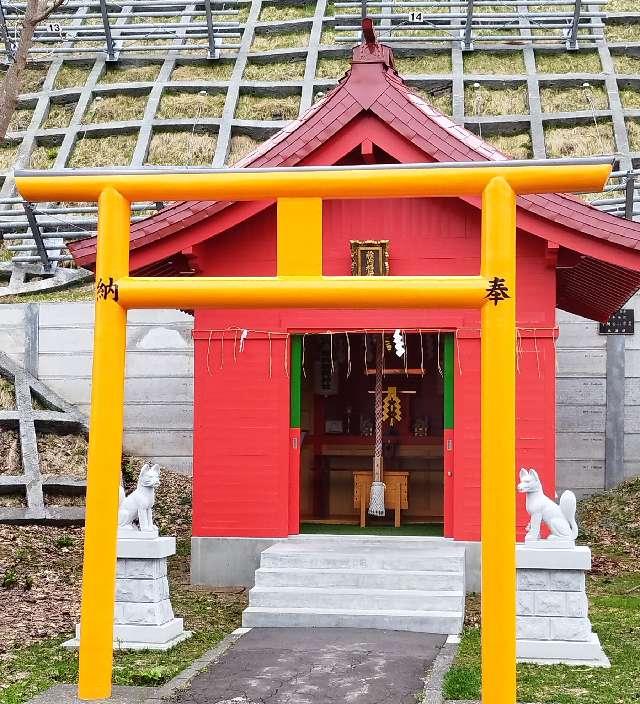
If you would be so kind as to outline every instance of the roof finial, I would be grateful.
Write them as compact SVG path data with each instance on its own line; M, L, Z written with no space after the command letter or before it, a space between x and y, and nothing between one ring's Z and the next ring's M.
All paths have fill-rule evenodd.
M363 17L362 22L362 27L363 37L367 45L375 45L377 41L372 19L369 17Z

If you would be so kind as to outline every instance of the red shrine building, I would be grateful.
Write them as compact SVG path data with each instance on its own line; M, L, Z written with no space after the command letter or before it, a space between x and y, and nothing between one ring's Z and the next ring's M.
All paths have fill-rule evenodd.
M373 451L375 348L383 345L385 419L383 425L384 476L399 476L401 524L439 524L443 536L460 541L480 540L480 324L477 310L344 310L194 310L193 580L239 584L242 569L253 571L260 550L277 540L300 532L301 523L359 523L359 475L371 472ZM546 492L553 496L555 483L556 308L604 322L640 288L640 226L597 210L574 196L551 195L519 197L517 219L518 334L517 385L517 466L536 467ZM501 161L507 157L415 96L396 72L390 48L375 43L354 48L351 69L332 92L238 164L244 167L271 167ZM324 275L474 275L480 270L480 204L477 198L402 199L325 201L323 208ZM274 276L276 272L276 210L274 202L178 202L132 227L130 256L133 275L176 276ZM70 245L77 265L92 268L95 261L95 239ZM519 538L527 522L523 498L518 496ZM300 221L300 247L305 247L305 222ZM386 519L396 517L391 506Z

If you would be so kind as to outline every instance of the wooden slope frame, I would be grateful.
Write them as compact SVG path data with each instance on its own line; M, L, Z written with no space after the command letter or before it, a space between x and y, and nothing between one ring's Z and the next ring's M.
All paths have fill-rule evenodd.
M79 697L85 699L109 698L111 690L119 473L122 449L125 357L127 310L131 308L264 307L311 308L481 308L481 377L482 591L482 700L488 704L514 704L516 687L515 655L516 617L515 528L516 194L602 190L611 170L610 164L521 165L465 165L406 168L352 168L245 170L191 174L20 175L16 180L21 195L28 201L97 201L99 214L96 272L96 304L81 625ZM481 271L477 276L333 277L322 276L322 198L452 197L482 195ZM134 200L278 200L277 277L129 277L130 204Z

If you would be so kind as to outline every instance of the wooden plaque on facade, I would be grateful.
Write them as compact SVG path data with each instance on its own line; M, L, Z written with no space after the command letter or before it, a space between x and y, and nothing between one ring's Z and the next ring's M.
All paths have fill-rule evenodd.
M357 276L383 276L389 274L388 248L389 240L356 240L350 242L352 263L352 275Z

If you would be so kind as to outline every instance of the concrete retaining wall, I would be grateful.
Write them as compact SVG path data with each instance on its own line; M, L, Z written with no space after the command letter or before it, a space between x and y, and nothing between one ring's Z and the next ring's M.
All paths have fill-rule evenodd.
M640 332L633 336L600 336L595 322L558 311L559 325L557 387L557 445L558 489L571 488L579 495L588 494L615 483L625 476L640 474ZM129 316L125 418L125 449L130 454L153 459L171 468L187 472L191 469L193 381L192 317L177 311L132 311ZM61 396L88 413L90 389L93 304L88 303L49 303L0 306L0 349L27 368ZM640 321L640 296L636 296L627 307L633 306Z
M130 311L127 339L125 406L125 450L128 454L151 459L175 470L188 472L191 468L193 415L193 369L192 316L173 310ZM93 303L50 303L0 306L0 348L20 364L27 364L34 375L85 414L89 412L93 335Z
M558 341L557 397L557 454L558 492L569 487L579 496L591 493L616 484L624 478L640 474L640 330L634 335L598 335L598 324L580 317L558 311L560 334ZM636 321L640 325L640 295L632 298L625 308L634 308Z

